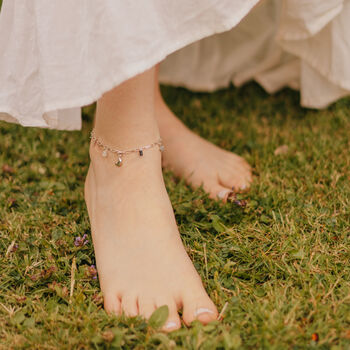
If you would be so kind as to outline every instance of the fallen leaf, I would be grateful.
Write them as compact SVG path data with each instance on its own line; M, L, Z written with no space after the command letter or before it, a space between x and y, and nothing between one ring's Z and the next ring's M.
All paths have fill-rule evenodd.
M319 337L318 333L313 333L312 336L312 340L316 342L318 342L319 338Z
M4 164L2 167L3 172L6 173L13 174L15 172L13 168L7 164Z
M275 155L283 155L288 153L289 149L288 145L282 145L275 149L274 154Z
M110 342L115 338L115 336L113 332L111 331L106 331L102 333L102 337L105 341Z

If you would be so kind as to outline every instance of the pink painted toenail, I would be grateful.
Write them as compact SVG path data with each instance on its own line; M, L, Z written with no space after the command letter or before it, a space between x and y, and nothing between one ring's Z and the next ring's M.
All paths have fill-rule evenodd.
M213 314L215 313L211 310L206 308L200 308L196 310L195 313L195 317L196 317L202 314L207 313Z
M241 190L244 190L248 187L246 185L242 185L241 188Z
M165 326L166 329L169 329L177 327L177 324L174 322L168 322Z

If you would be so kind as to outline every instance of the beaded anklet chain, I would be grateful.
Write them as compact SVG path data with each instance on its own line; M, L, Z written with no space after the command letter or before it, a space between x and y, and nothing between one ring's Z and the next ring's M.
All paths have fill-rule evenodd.
M124 150L120 150L116 149L104 144L95 134L95 130L93 129L92 129L90 137L91 139L94 143L96 145L102 149L102 157L107 157L109 152L110 153L111 153L117 157L115 163L116 167L121 167L123 164L123 157L131 153L138 153L141 158L144 154L144 151L158 146L160 151L162 152L164 151L164 147L161 139L155 142L141 147L130 149Z

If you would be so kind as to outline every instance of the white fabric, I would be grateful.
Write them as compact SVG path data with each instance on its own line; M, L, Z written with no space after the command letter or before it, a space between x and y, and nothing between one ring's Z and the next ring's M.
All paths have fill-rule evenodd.
M350 94L350 0L266 0L259 3L239 25L230 31L210 37L194 43L170 55L161 67L160 78L163 83L184 86L193 90L208 91L228 86L231 82L237 86L253 79L262 85L268 92L273 93L286 86L301 90L301 104L306 107L323 108L340 98Z
M94 102L105 92L127 79L151 67L172 53L161 65L161 81L200 90L212 90L226 86L231 82L238 86L251 79L257 80L268 92L273 92L285 86L301 89L302 105L321 108L350 92L350 87L350 22L350 0L247 0L156 0L138 1L116 0L4 0L0 16L0 119L19 123L23 125L73 130L81 127L80 107Z
M125 80L151 67L162 60L170 53L192 42L207 36L230 29L238 23L259 0L147 0L143 1L115 0L4 0L0 16L0 104L1 118L11 121L16 121L23 125L69 129L80 128L80 106L92 103L104 93Z

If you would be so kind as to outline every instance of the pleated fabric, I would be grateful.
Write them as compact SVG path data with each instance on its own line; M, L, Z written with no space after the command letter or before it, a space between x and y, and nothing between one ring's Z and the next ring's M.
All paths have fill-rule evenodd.
M323 108L335 101L350 94L350 0L266 0L259 3L241 22L238 26L227 32L209 37L194 43L170 55L161 66L160 76L162 82L200 91L210 91L228 86L231 82L238 87L250 80L255 80L271 94L285 87L299 89L301 94L301 104L306 107Z

